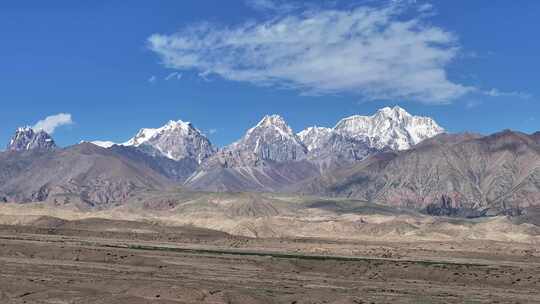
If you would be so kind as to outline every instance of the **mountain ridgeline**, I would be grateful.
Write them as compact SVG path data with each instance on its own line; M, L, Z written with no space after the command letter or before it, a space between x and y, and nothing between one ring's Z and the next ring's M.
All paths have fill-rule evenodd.
M209 139L189 122L171 121L162 127L141 129L132 139L120 144L107 141L86 142L66 148L58 148L51 137L45 132L28 128L18 129L5 152L0 153L0 201L20 202L48 201L57 204L77 203L88 208L105 208L123 203L137 193L178 187L193 191L242 192L286 192L296 194L353 198L369 202L416 209L434 215L474 217L501 214L521 214L540 201L540 133L529 135L517 132L506 131L488 136L472 134L448 134L431 118L414 116L399 107L381 109L371 116L352 116L339 121L333 128L311 127L297 133L293 131L283 118L277 115L266 116L237 141L220 149L212 145Z

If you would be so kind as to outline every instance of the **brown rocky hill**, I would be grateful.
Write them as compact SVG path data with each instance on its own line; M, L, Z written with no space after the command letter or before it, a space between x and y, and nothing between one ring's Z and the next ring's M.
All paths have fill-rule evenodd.
M167 177L156 169L155 165L145 162L143 158L136 159L133 155L125 156L117 151L108 149L104 149L89 143L85 143L66 148L50 151L43 151L33 150L21 152L8 152L0 153L0 201L24 202L53 200L60 203L76 200L94 207L124 200L136 191L162 189L172 185L171 179Z
M427 140L407 151L377 154L347 169L340 169L297 185L291 191L329 196L349 197L396 206L412 207L436 215L475 216L494 214L520 214L530 206L540 205L540 132L532 135L510 131L505 131L484 137L474 134L443 134Z

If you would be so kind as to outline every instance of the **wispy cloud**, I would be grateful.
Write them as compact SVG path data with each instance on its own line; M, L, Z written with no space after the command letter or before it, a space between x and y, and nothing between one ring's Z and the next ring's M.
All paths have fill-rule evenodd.
M217 129L213 128L214 129L209 129L208 132L209 135L212 135L217 133L219 131Z
M432 4L429 3L425 3L418 6L418 12L422 12L420 13L432 11L434 8Z
M481 92L485 95L493 97L515 97L523 99L528 99L532 97L532 95L528 93L524 92L514 91L507 92L501 91L497 89L490 89L492 90L483 91Z
M402 5L402 1L393 1L390 5L376 7L362 6L347 10L327 9L312 9L296 14L277 15L266 21L250 22L234 27L225 27L206 23L189 26L174 34L153 34L148 40L150 48L161 57L167 67L182 70L195 70L201 75L217 75L226 79L295 89L313 94L342 93L353 93L368 99L411 99L427 103L447 103L471 91L470 87L454 82L447 77L446 68L455 59L460 47L455 35L439 27L431 25L420 16L411 18L409 6ZM259 1L258 5L270 7L274 2Z
M157 81L157 77L153 75L149 77L148 80L149 83L155 83Z
M477 107L481 105L483 103L479 100L468 100L467 102L466 100L465 107L468 109L472 109Z
M245 3L253 9L260 11L267 11L276 13L286 13L298 8L300 7L289 2L274 0L246 0Z
M168 81L168 80L175 79L179 80L181 79L183 75L181 73L175 72L171 72L173 73L168 74L164 79Z
M50 134L53 134L57 128L61 126L73 124L72 115L68 113L60 113L55 115L49 116L44 119L37 122L33 127L33 129L38 130L42 130Z

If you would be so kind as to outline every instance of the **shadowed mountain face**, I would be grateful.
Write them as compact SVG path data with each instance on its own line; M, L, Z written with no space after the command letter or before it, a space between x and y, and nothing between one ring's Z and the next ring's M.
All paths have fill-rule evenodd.
M540 204L540 145L538 134L528 135L516 132L505 131L484 137L468 134L450 135L446 134L437 136L422 143L407 151L381 154L369 158L350 168L341 169L296 186L293 191L321 195L350 197L397 206L413 207L437 215L478 216L488 214L518 214L528 207Z
M136 160L134 155L125 156L117 151L104 149L89 143L85 143L64 149L53 151L34 150L22 152L8 152L0 153L0 199L7 201L22 202L54 200L60 203L74 200L88 204L92 206L122 201L135 191L162 189L173 185L172 181L156 169L156 165L147 163L141 158Z
M133 162L143 164L149 167L158 173L164 176L174 182L178 183L182 183L196 171L199 165L197 160L194 158L185 158L178 160L174 160L164 156L148 154L144 149L130 146L125 146L115 145L107 149Z
M241 167L227 168L217 168L206 171L199 171L186 181L185 186L193 190L221 192L243 192L247 191L262 192L279 192L291 185L316 176L321 174L320 168L316 163L305 161L294 161L275 163L269 163L264 166Z

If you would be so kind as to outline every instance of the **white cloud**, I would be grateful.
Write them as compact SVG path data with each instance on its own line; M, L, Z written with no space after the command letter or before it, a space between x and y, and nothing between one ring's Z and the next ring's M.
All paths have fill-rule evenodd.
M157 81L157 77L153 75L150 77L149 76L148 82L151 83L155 83Z
M217 133L218 131L218 130L214 128L215 129L210 129L208 130L208 134L212 135Z
M49 116L44 119L37 122L33 127L34 130L42 130L52 135L56 129L61 126L73 124L72 115L67 113L60 113L55 115Z
M369 99L410 99L428 103L447 103L473 90L469 87L452 81L447 77L446 68L455 59L460 47L454 34L425 22L422 16L408 18L410 9L400 1L394 1L391 5L377 7L363 6L348 10L324 9L311 9L298 14L277 15L267 21L249 22L233 27L225 27L206 23L189 26L171 35L155 34L148 38L149 47L160 56L165 66L179 70L196 70L201 76L217 75L226 79L296 89L308 94L351 93ZM258 1L263 7L266 1Z

